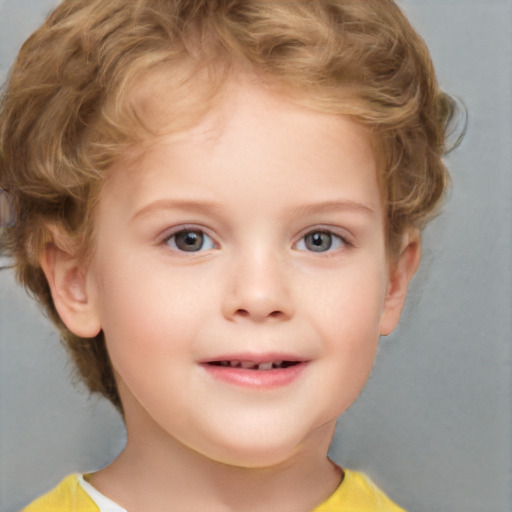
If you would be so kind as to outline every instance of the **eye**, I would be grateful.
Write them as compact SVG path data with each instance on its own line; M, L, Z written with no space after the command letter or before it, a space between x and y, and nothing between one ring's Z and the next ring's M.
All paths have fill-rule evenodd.
M298 250L314 252L325 252L340 248L348 244L341 237L329 231L323 230L316 230L308 233L300 239L296 246Z
M212 239L212 238L202 231L197 229L183 229L173 234L165 240L166 244L173 249L183 252L198 252L215 248L215 244Z

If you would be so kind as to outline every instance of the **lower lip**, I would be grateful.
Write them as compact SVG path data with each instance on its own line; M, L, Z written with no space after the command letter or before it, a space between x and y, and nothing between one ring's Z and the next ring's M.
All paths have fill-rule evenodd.
M244 387L260 389L269 389L281 387L288 385L298 378L305 369L308 363L302 362L291 367L267 370L253 370L236 367L231 367L203 364L203 368L214 378L232 384Z

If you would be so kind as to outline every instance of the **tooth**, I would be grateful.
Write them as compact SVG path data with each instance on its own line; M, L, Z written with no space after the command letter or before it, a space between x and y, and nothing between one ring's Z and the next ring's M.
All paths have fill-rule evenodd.
M272 362L268 362L264 363L260 363L258 366L258 369L261 370L271 370L272 368Z
M255 367L256 366L255 363L248 361L242 361L241 363L241 367L245 369L251 369Z
M222 361L221 360L220 365L224 367L229 366L229 362L227 361Z
M282 364L283 361L282 360L278 360L273 362L273 366L276 368L280 368Z
M239 367L240 365L240 361L235 360L230 362L231 367Z

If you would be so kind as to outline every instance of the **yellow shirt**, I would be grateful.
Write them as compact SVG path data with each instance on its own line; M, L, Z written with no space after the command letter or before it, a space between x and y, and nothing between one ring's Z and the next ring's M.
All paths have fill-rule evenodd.
M373 483L370 479L361 473L345 470L345 477L342 483L326 501L315 508L312 512L406 512L393 503ZM55 488L25 508L20 512L100 512L99 508L82 487L79 482L77 475L69 475Z
M341 484L329 498L323 503L317 506L312 512L405 512L405 510L395 504L372 482L370 478L364 474L344 469L345 476Z

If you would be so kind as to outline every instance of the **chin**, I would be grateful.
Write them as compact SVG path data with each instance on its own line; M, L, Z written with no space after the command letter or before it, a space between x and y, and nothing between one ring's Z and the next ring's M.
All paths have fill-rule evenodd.
M274 449L270 449L267 447L252 447L249 449L241 450L238 448L233 448L229 453L217 456L215 460L220 463L237 468L254 470L276 467L284 464L293 458L297 450L283 450L277 453Z
M270 435L268 432L265 436L253 434L253 435L234 438L234 435L228 439L218 440L211 443L208 448L202 452L205 456L217 462L230 466L249 469L262 469L282 465L295 458L308 443L304 441L305 436L301 435L292 436L288 433L286 436ZM211 450L212 446L215 446L215 450Z

